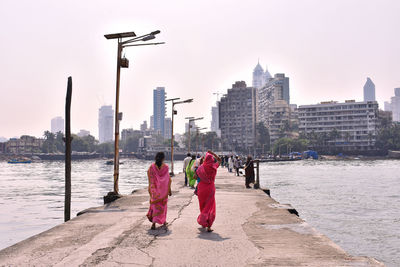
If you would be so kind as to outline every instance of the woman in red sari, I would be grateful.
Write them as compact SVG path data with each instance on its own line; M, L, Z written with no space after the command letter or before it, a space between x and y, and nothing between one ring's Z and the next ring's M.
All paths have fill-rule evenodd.
M197 221L202 227L206 227L208 232L214 231L211 228L216 216L215 188L215 178L217 173L217 169L221 163L221 159L217 155L211 151L208 151L206 155L203 163L196 171L196 176L201 179L198 184L198 188L197 192L199 201L200 210L200 214L197 219Z
M169 174L169 170L168 165L164 164L165 154L162 152L158 152L155 158L155 162L149 168L147 173L148 175L149 185L148 189L150 196L150 207L147 216L152 225L151 229L154 230L156 226L156 223L167 226L166 220L168 196L171 196L171 179Z

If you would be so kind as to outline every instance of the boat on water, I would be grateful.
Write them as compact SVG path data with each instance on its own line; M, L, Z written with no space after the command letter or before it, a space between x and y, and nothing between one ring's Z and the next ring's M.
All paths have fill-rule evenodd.
M11 164L27 164L32 163L32 161L27 159L11 159L13 160L9 160L8 163Z
M106 160L106 165L114 165L114 161L112 160L108 160L107 162ZM120 161L119 164L121 165L125 163Z
M294 161L301 160L301 158L293 158L284 157L280 158L274 158L260 159L259 162L277 162L290 161Z
M388 157L391 158L396 159L400 159L400 151L396 151L390 150L388 152Z

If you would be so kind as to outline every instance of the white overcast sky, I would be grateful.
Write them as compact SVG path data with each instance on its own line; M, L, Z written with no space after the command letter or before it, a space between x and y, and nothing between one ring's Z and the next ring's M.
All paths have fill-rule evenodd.
M116 43L103 37L107 33L131 31L142 34L155 30L162 30L155 40L168 42L162 46L152 46L126 49L126 55L130 61L130 68L122 70L121 91L121 111L125 113L121 128L136 127L144 120L148 120L152 112L152 90L158 86L165 86L169 97L194 98L193 104L179 106L174 131L184 132L184 116L204 116L201 126L210 127L211 107L216 100L215 91L224 92L237 80L244 80L251 86L252 71L259 59L264 68L267 64L271 74L283 72L290 77L291 102L298 104L311 104L326 100L362 99L362 89L367 77L371 77L376 86L376 93L380 106L393 95L393 89L400 86L400 1L396 0L324 0L196 1L105 1L101 0L85 1L0 0L0 136L11 137L27 134L41 136L44 130L49 129L51 117L64 116L65 95L68 75L73 77L72 127L74 133L85 128L97 137L98 108L103 104L115 104Z

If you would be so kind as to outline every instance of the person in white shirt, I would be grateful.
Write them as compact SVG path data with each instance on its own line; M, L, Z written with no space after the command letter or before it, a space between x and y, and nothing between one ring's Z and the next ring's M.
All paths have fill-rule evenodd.
M229 172L232 172L233 168L233 156L230 156L228 160L228 168Z
M187 157L184 159L183 166L183 171L185 175L185 186L189 185L188 184L188 181L186 171L186 169L189 164L191 160L191 154L189 153L187 153Z

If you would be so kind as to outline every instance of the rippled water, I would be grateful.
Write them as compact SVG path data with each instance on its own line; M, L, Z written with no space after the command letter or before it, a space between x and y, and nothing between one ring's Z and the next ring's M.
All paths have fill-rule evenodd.
M31 236L39 233L63 222L64 210L64 162L41 162L29 164L10 164L0 161L0 249L4 248ZM75 217L78 212L87 208L103 204L103 196L113 189L113 166L106 165L104 160L90 160L86 161L72 161L72 190L71 217ZM123 159L124 164L120 165L120 180L119 185L121 194L129 194L135 189L147 187L147 180L146 171L151 162L147 161ZM182 163L178 161L175 165L175 172L180 171L182 167Z
M260 168L262 185L271 189L272 196L279 202L292 204L307 222L329 237L351 254L361 256L366 255L374 257L390 266L400 266L400 161L384 160L375 161L303 161L276 163L262 163ZM39 233L63 222L64 188L64 162L43 162L24 165L12 165L0 161L0 249ZM103 196L112 189L112 178L113 166L105 165L105 160L91 160L87 161L74 161L72 165L72 215L86 208L101 205ZM146 171L150 161L124 160L124 164L120 166L120 190L122 194L129 194L133 190L147 185ZM182 162L175 162L175 172L180 171L182 167Z
M262 186L270 188L272 197L282 203L290 203L308 223L329 237L352 255L363 256L370 256L382 261L388 266L400 266L400 161L390 160L362 161L304 161L273 163L262 163L260 168L261 182Z

